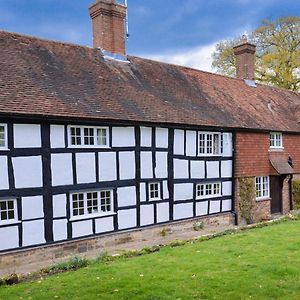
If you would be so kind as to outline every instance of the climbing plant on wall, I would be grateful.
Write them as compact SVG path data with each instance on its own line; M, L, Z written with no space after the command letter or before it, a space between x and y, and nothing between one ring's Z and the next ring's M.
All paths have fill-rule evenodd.
M253 217L253 211L256 191L255 190L255 186L253 178L240 178L239 181L240 188L239 191L239 210L241 215L245 220L247 224L251 224L254 222Z

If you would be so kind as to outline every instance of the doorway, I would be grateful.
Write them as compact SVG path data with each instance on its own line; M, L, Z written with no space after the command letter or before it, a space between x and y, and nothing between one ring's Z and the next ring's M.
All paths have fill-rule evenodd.
M271 206L271 213L273 214L282 212L282 193L283 181L283 177L281 176L270 176L270 186Z

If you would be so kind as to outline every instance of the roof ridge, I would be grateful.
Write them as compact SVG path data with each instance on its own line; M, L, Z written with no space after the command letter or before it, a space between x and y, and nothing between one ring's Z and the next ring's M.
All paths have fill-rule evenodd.
M1 33L8 34L18 36L20 37L32 39L44 42L48 42L58 44L69 46L80 47L85 48L91 50L94 48L89 46L77 44L69 42L64 42L62 41L49 39L35 36L27 34L19 33L3 30L0 29L0 35Z
M130 57L144 60L175 67L179 68L183 70L190 70L195 72L207 74L220 77L225 78L232 80L239 81L239 82L244 81L244 79L240 79L235 77L233 77L226 75L215 73L207 71L194 68L189 66L185 66L173 63L166 62L150 59L152 58L146 58L141 56L131 55L127 55L130 59ZM0 35L1 33L8 34L18 36L23 38L27 38L39 41L52 43L59 44L65 46L79 47L82 48L89 50L93 50L95 48L88 46L82 45L69 42L58 41L30 35L2 30L0 28ZM300 93L296 91L289 90L284 88L273 86L267 84L259 83L261 82L256 82L258 86L261 86L278 90L294 93L298 95L300 95Z

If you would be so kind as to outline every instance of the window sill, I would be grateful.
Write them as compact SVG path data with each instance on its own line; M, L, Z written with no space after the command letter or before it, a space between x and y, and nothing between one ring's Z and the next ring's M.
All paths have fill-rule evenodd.
M93 214L81 216L72 217L71 216L70 221L78 221L82 220L93 219L102 217L106 217L116 215L116 213L112 213L114 212L110 213L94 214Z
M216 198L219 198L223 196L220 194L218 195L213 195L201 197L196 197L196 200L208 200Z
M0 147L0 151L9 151L9 148L4 147Z
M271 198L269 197L263 197L261 198L256 198L256 202L270 201L271 201Z
M108 149L111 148L107 145L108 146L91 145L69 145L68 148L71 149Z
M0 221L0 226L12 225L16 225L21 223L21 221L15 220L12 220L8 221Z
M278 151L279 152L284 151L284 147L270 147L269 150L269 152L274 152Z

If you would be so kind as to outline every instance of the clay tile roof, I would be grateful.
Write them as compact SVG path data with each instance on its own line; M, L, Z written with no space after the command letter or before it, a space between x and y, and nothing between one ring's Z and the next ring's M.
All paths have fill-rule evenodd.
M113 61L105 61L97 49L56 42L0 31L0 115L20 115L55 118L70 118L96 120L109 120L182 124L213 127L261 129L283 131L299 131L300 127L294 108L300 104L300 93L259 85L255 88L247 86L244 81L197 70L129 56L130 65Z
M292 166L288 163L288 158L286 154L284 153L270 153L269 159L271 164L278 174L283 175L292 174L296 173Z

